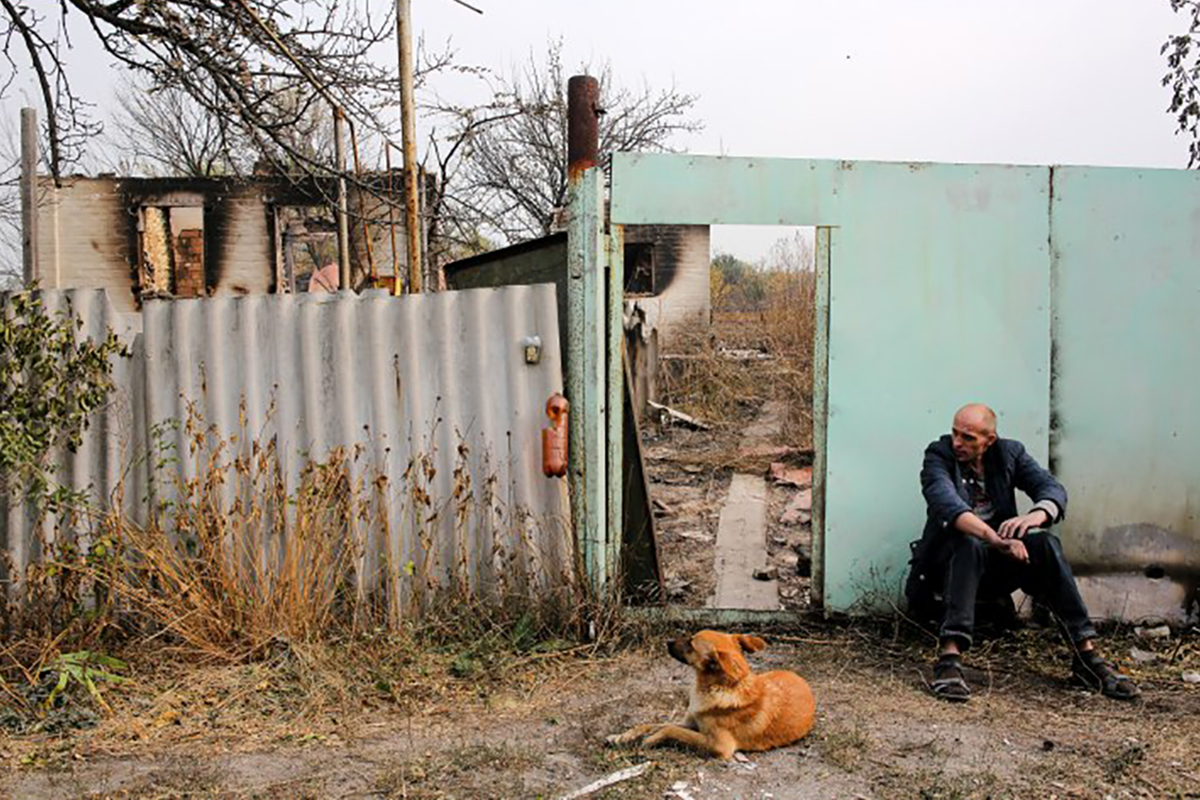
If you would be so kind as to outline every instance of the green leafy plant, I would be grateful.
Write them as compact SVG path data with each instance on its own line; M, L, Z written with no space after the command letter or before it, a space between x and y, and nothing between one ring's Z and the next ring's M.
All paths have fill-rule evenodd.
M69 308L53 313L46 310L41 297L35 290L10 294L0 298L0 474L10 487L22 487L29 499L53 509L69 502L68 492L54 485L48 455L59 445L73 452L81 444L91 413L104 405L112 388L112 357L130 355L125 347L110 330L101 342L78 336L83 324Z
M126 681L125 677L116 674L111 670L126 670L126 663L113 657L84 650L60 655L49 664L47 669L57 673L58 677L56 685L45 701L46 709L52 708L57 697L74 681L85 687L88 692L105 711L112 711L96 686L96 681L105 681L111 683L122 683Z

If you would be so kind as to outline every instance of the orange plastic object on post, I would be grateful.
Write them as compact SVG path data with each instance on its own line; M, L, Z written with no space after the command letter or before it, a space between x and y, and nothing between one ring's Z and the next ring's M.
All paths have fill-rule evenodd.
M562 394L556 393L547 400L546 413L550 421L550 427L542 430L543 473L549 477L563 477L567 471L568 441L568 419L569 403Z

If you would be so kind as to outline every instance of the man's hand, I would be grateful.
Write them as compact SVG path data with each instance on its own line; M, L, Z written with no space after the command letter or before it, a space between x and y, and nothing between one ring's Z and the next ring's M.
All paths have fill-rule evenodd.
M1009 539L1002 539L996 547L1003 554L1021 563L1028 563L1029 557L1027 550L1023 542L1019 539L1015 538Z
M1032 528L1045 527L1050 521L1049 515L1044 509L1035 509L1029 513L1009 519L1000 524L997 534L1003 539L1020 539Z

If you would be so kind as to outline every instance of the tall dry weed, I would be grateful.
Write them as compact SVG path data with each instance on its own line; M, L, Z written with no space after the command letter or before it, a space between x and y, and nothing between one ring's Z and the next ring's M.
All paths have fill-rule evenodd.
M455 618L459 630L464 608L499 625L525 617L533 630L575 624L575 582L570 558L541 560L540 546L564 531L544 531L537 526L562 523L542 520L501 497L497 482L486 457L473 462L466 441L459 441L448 486L437 480L439 459L429 450L414 448L403 474L392 480L372 463L370 447L336 448L289 471L273 439L262 441L244 431L224 439L192 409L175 431L157 431L148 515L140 522L130 518L120 497L100 508L79 508L58 521L72 536L55 535L45 547L45 558L30 568L26 594L14 632L39 641L48 652L68 642L94 641L100 631L142 642L155 642L217 662L246 662L304 643L327 642L371 631L400 631Z
M725 430L746 424L767 400L783 401L786 410L780 443L807 449L812 447L813 359L815 324L815 275L812 271L770 270L760 276L769 288L760 304L747 306L744 301L731 302L728 295L717 295L710 324L697 318L675 326L664 339L661 378L667 403Z

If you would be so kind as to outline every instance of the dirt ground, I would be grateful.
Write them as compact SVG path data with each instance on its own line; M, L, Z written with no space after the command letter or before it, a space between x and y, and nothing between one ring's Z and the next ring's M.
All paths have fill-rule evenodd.
M652 423L643 427L643 449L654 514L664 580L669 602L694 608L707 605L715 589L714 555L718 521L734 471L766 476L774 462L792 470L811 462L811 453L782 445L775 441L748 441L736 431L695 431L676 426L661 427ZM769 563L778 573L780 603L785 609L802 610L809 608L809 560L811 556L811 514L805 513L798 519L781 521L789 505L804 491L802 487L767 480L767 543Z
M885 626L813 624L789 634L767 634L773 645L751 659L755 669L794 668L808 679L818 697L818 724L802 743L726 764L680 750L612 749L603 738L634 723L681 717L691 679L686 668L667 657L660 637L608 657L546 659L496 684L467 680L400 711L395 705L353 710L311 707L266 676L239 674L233 684L247 687L224 699L204 696L214 684L193 674L148 676L144 682L107 691L115 712L95 728L63 736L0 736L0 797L558 797L630 765L647 763L645 773L592 796L641 798L816 797L1155 797L1200 793L1200 687L1180 680L1181 671L1200 665L1200 630L1137 647L1159 652L1160 663L1139 669L1145 697L1128 705L1073 688L1066 679L1067 652L1048 631L1026 630L984 642L971 656L974 697L968 705L948 705L929 696L924 686L929 651L923 640L905 635L893 640ZM1132 639L1128 634L1107 640L1110 653L1127 653Z

